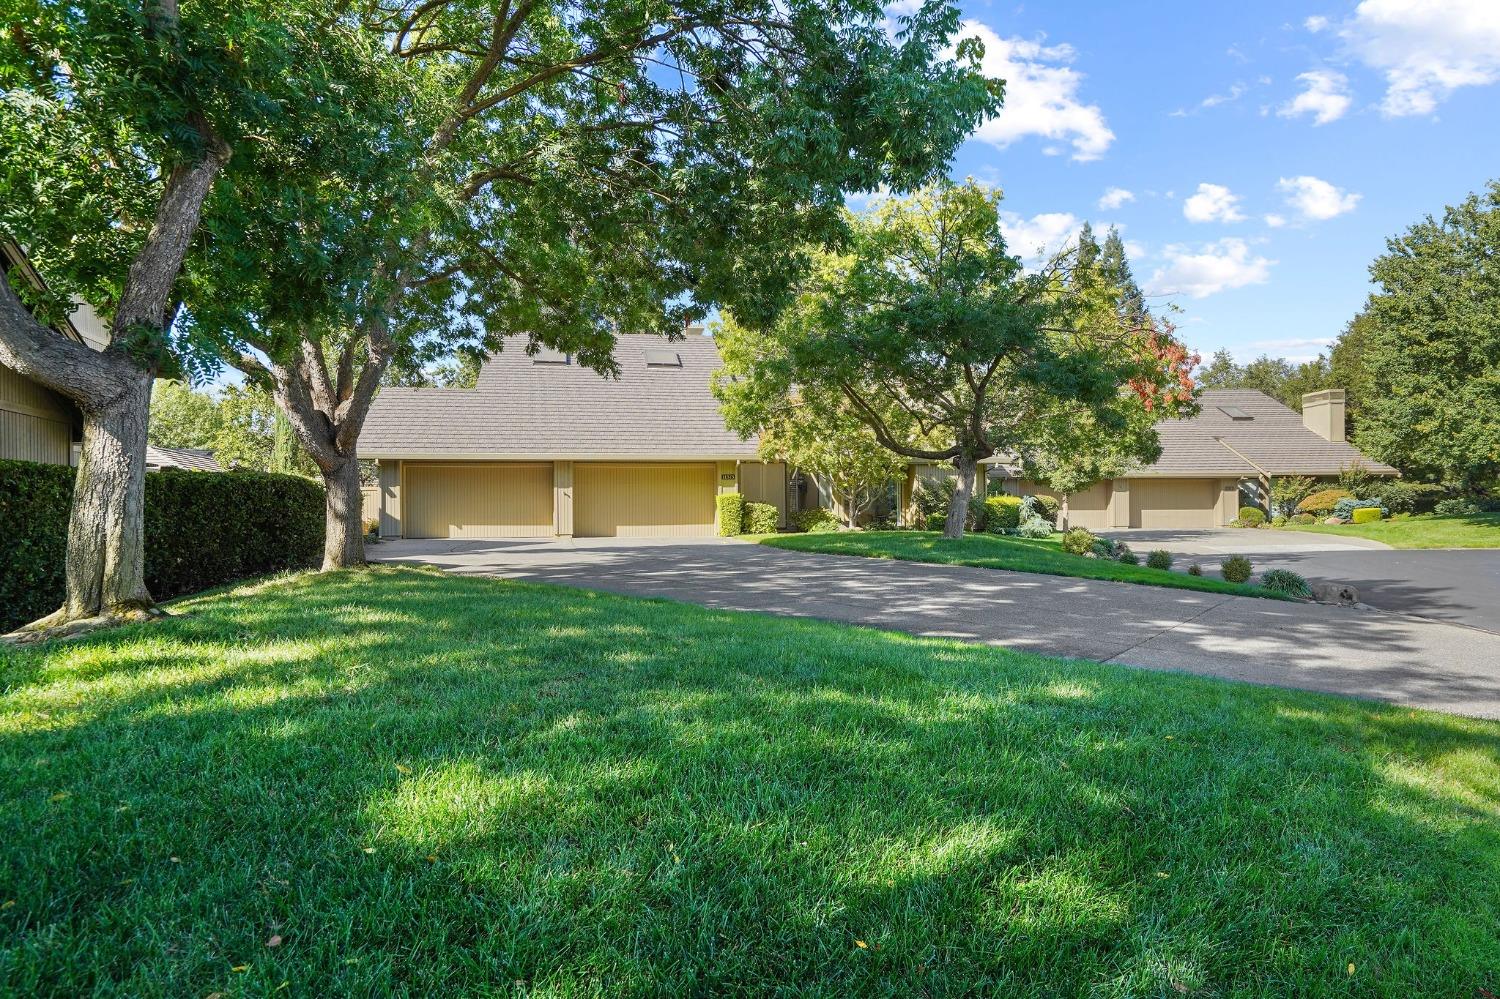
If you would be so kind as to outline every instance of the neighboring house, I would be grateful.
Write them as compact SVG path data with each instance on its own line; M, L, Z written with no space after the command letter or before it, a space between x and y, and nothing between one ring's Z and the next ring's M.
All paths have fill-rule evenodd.
M146 465L147 471L158 471L164 468L173 468L194 471L219 472L224 471L214 457L212 450L193 448L175 448L159 447L147 444Z
M615 350L620 377L608 379L553 350L528 356L518 342L486 361L474 389L383 388L371 407L360 441L360 456L378 460L380 534L384 537L432 538L698 536L716 533L717 494L742 491L748 500L773 503L785 518L788 486L785 465L760 461L755 440L745 441L725 427L709 385L721 363L714 341L694 328L682 342L641 335L620 336Z
M0 364L0 458L58 464L74 464L82 436L81 415L69 400ZM60 326L60 334L101 351L109 342L108 329L88 306L80 302L77 309ZM20 249L13 243L0 239L0 269L7 273L15 270L38 288L44 287L42 280Z
M1091 528L1209 528L1229 525L1244 500L1263 501L1271 478L1286 476L1332 477L1357 464L1373 475L1399 475L1394 467L1370 460L1345 440L1345 390L1331 389L1304 395L1301 414L1256 390L1209 390L1200 395L1201 414L1188 419L1164 421L1157 426L1163 453L1157 462L1068 497L1068 526ZM992 483L1011 493L1054 493L1022 478L1013 463L996 462L988 472Z

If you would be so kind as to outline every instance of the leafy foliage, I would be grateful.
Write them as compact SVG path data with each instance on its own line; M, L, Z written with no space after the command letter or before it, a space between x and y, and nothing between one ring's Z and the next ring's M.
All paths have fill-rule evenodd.
M1150 551L1146 559L1146 565L1150 568L1161 570L1169 570L1172 566L1174 559L1172 552L1162 549Z
M146 582L157 598L166 599L247 576L310 566L322 548L324 525L322 488L300 477L254 473L212 473L166 470L146 475ZM9 630L55 608L62 600L65 541L75 473L69 467L0 460L0 630Z
M1260 579L1260 585L1269 590L1290 596L1305 598L1311 596L1311 589L1305 578L1293 571L1281 569L1274 569L1263 573Z
M1043 515L1042 498L1031 494L1022 499L1020 509L1020 518L1016 533L1021 537L1034 539L1049 538L1054 531L1053 520Z
M1221 573L1225 581L1233 583L1244 583L1249 580L1253 572L1253 568L1249 559L1240 555L1234 555L1224 560L1221 566Z
M1363 450L1410 473L1467 489L1488 484L1500 474L1500 181L1491 181L1484 190L1445 210L1440 218L1428 217L1387 242L1387 252L1372 263L1369 273L1379 287L1365 306L1361 334L1370 394L1354 438Z
M1265 512L1256 507L1245 506L1238 509L1238 519L1240 526L1251 528L1258 527L1265 523L1266 517Z
M744 522L744 533L755 535L774 534L778 531L779 516L777 508L772 504L756 502L745 503Z
M1297 510L1301 513L1317 514L1326 515L1332 512L1336 504L1342 499L1354 499L1353 495L1346 490L1339 488L1326 488L1310 494L1297 504Z
M984 501L986 513L984 529L990 533L1002 533L1019 527L1021 510L1021 497L1003 494L987 497Z
M159 447L209 448L222 468L274 472L314 476L317 470L290 432L287 424L268 392L244 385L226 385L213 394L196 390L176 380L158 380L153 390L147 439Z
M1122 564L1131 565L1138 565L1140 561L1139 556L1126 544L1117 542L1114 546L1114 559Z
M788 519L795 531L806 533L819 533L839 530L841 525L836 515L826 508L816 507L795 512Z
M1270 493L1273 512L1284 513L1294 510L1300 502L1317 489L1317 483L1314 478L1307 476L1279 476L1272 479Z
M1419 483L1396 479L1385 479L1374 488L1379 502L1394 514L1405 513L1430 513L1444 494L1442 487L1434 484Z
M1098 538L1091 532L1084 528L1073 528L1065 532L1061 540L1061 547L1064 552L1075 555L1086 555L1091 553Z
M745 499L742 493L734 492L732 493L721 493L717 496L718 532L720 536L729 537L736 536L742 533L745 515Z
M1385 517L1385 512L1377 506L1356 508L1351 513L1350 519L1353 523L1358 524L1377 522Z

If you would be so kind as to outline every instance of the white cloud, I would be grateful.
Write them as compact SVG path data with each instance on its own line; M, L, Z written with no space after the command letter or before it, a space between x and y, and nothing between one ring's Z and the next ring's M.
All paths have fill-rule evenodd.
M1098 207L1105 210L1116 210L1125 204L1136 201L1136 195L1129 190L1119 187L1109 187L1098 201Z
M1488 85L1500 80L1500 4L1494 0L1363 0L1338 32L1361 62L1383 73L1388 87L1380 108L1388 116L1432 114L1439 103L1460 87Z
M1004 107L998 115L981 125L975 136L1002 148L1027 136L1040 136L1071 147L1073 160L1084 161L1099 159L1115 139L1098 105L1081 103L1077 93L1085 76L1068 65L1074 59L1075 51L1066 44L1050 46L1016 37L1003 39L982 22L964 21L960 37L976 37L984 44L983 73L1006 80ZM1063 150L1058 146L1051 146L1056 153Z
M1285 217L1279 214L1272 213L1264 215L1263 219L1264 223L1270 228L1281 228L1287 224Z
M1200 102L1200 107L1209 108L1236 101L1249 89L1243 83L1237 82L1232 85L1227 93L1211 95Z
M1229 223L1243 220L1245 216L1238 208L1239 197L1235 195L1225 186L1207 183L1200 183L1195 194L1188 197L1183 203L1183 214L1190 222L1201 223L1216 221Z
M1304 26L1306 30L1312 33L1318 33L1328 28L1330 22L1326 16L1318 15L1308 16L1304 22Z
M1184 295L1200 299L1222 291L1267 282L1273 260L1253 254L1247 241L1236 238L1226 238L1196 248L1179 245L1165 246L1162 255L1167 264L1154 272L1147 283L1146 291L1153 295Z
M1054 253L1064 248L1075 236L1081 225L1081 220L1070 213L1041 213L1026 219L1016 213L1001 211L1000 216L1001 228L1010 252L1032 266L1039 265Z
M1341 118L1352 103L1352 98L1348 92L1348 82L1344 74L1330 70L1313 70L1299 75L1296 79L1304 85L1304 89L1291 100L1282 105L1276 113L1282 117L1294 117L1311 113L1315 125L1323 125Z
M1285 196L1287 203L1298 211L1304 219L1322 221L1353 211L1362 195L1349 193L1328 182L1312 176L1305 175L1293 178L1280 178L1277 187Z

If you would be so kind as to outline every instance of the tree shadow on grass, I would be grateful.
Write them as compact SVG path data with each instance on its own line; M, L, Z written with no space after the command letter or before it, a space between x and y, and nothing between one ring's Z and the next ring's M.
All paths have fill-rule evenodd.
M0 914L0 991L186 994L227 991L345 994L1020 994L1471 993L1496 966L1500 728L1491 724L1180 676L1133 673L967 645L565 590L388 570L285 582L192 605L192 616L43 653L45 672L7 681L1 728L0 896L18 903Z

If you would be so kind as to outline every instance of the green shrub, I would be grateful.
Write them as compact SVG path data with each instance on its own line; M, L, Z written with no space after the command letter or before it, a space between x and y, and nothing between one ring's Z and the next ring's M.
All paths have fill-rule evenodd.
M1253 571L1251 563L1245 556L1235 555L1227 559L1222 563L1221 572L1224 579L1229 582L1242 583L1248 581Z
M795 512L789 517L789 521L794 530L809 533L825 533L839 530L841 525L835 514L826 508L816 507Z
M1060 502L1056 497L1038 494L1034 494L1033 498L1037 506L1039 515L1044 519L1050 522L1055 526L1061 506Z
M745 504L744 521L744 532L750 534L773 534L777 532L779 524L779 517L777 508L772 504L753 502L749 502Z
M1440 516L1471 516L1482 512L1480 505L1472 499L1467 497L1450 497L1436 503L1433 512Z
M1108 538L1096 537L1092 547L1092 553L1101 558L1112 559L1115 554L1117 542Z
M720 536L728 537L737 536L742 532L745 510L744 495L734 491L733 493L722 493L717 496L718 522L718 532Z
M1338 501L1345 498L1352 499L1354 495L1343 489L1331 488L1315 492L1303 499L1297 506L1298 512L1326 516L1330 514Z
M985 530L989 533L1002 533L1015 529L1019 526L1022 501L1021 497L1008 495L996 495L984 499L985 512Z
M1354 511L1361 509L1379 509L1382 515L1389 513L1381 505L1378 499L1361 500L1349 498L1341 499L1335 504L1332 515L1344 521L1352 521Z
M1311 592L1309 585L1304 577L1292 571L1280 569L1273 569L1264 573L1260 580L1260 585L1271 591L1297 597L1311 597Z
M1188 575L1198 577L1202 576L1202 566L1196 563L1188 565L1187 572Z
M169 470L147 474L145 489L145 581L154 598L165 600L248 576L315 565L321 556L324 534L324 498L322 486L297 476L256 473L210 473ZM0 631L12 629L58 608L63 602L66 538L75 471L65 466L0 460Z
M926 518L926 530L930 531L941 532L945 530L946 524L946 514L942 513L929 513Z
M1386 507L1392 514L1432 512L1435 505L1443 498L1443 487L1433 484L1409 482L1401 480L1383 480L1372 487L1372 492L1378 492L1378 499L1381 505Z
M1259 527L1264 524L1267 515L1257 507L1245 506L1238 510L1238 519L1240 526L1251 528Z
M1358 524L1376 522L1382 519L1382 510L1377 507L1369 507L1365 508L1357 508L1352 511L1352 519L1353 523Z
M1123 564L1134 565L1138 565L1140 561L1139 557L1125 543L1116 543L1114 550L1114 558L1119 562Z
M1293 524L1304 525L1315 523L1317 518L1313 515L1309 513L1298 513L1290 518L1289 522Z
M1170 551L1158 549L1149 553L1146 560L1146 565L1151 568L1162 570L1169 570L1172 566L1174 557Z
M1050 537L1054 530L1054 523L1043 516L1039 497L1027 496L1022 500L1020 510L1020 523L1015 533L1024 538L1038 539Z
M1271 523L1273 527L1279 528L1285 526L1288 522L1288 517L1282 514L1278 514L1273 517Z
M1091 552L1095 544L1099 539L1091 532L1084 528L1073 528L1065 533L1061 541L1061 547L1064 552L1075 555L1083 555Z

